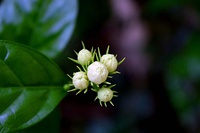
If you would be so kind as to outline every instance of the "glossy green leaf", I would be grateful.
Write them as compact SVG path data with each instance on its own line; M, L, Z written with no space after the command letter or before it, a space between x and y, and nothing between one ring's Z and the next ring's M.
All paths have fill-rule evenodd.
M61 129L60 127L61 121L60 110L57 108L53 111L46 117L41 121L38 123L30 127L23 130L21 130L14 133L60 133Z
M5 133L23 129L28 127L40 121L50 113L66 95L66 91L63 90L63 86L67 81L65 74L61 71L57 65L46 57L33 49L26 46L10 42L4 41L0 41L0 132Z
M0 39L13 41L19 43L26 44L36 49L44 54L49 57L52 58L56 57L64 48L69 40L73 31L77 14L77 0L4 0L0 5Z

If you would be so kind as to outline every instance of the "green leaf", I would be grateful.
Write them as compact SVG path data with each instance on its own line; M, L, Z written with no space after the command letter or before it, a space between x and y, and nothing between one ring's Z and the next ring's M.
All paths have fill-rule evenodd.
M0 132L3 133L11 132L24 129L40 121L50 113L59 103L66 95L66 91L63 90L63 86L67 81L65 74L61 71L57 65L46 57L33 49L26 46L10 42L4 41L0 41Z
M25 130L18 131L15 133L59 133L61 129L60 126L61 119L60 110L57 108L53 111L46 117L40 122L35 125L25 129Z
M69 40L72 34L75 25L75 21L77 16L77 0L4 0L0 5L0 39L4 40L8 40L21 43L26 44L34 48L51 58L55 58L64 48Z

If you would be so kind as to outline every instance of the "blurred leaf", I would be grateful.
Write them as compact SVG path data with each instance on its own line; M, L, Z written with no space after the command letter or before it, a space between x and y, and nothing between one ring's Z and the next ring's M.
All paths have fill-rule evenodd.
M0 41L0 89L0 132L5 133L23 129L28 127L40 121L50 113L58 104L64 97L67 93L63 90L63 86L67 81L66 77L56 64L43 55L33 49L29 48L25 46L10 42L4 41Z
M151 13L157 13L164 10L168 10L173 7L178 7L183 5L184 3L185 5L186 0L175 0L171 1L167 0L152 0L148 2L146 6L147 10Z
M75 21L77 14L77 0L44 0L46 1L40 0L4 0L0 5L0 39L8 40L18 42L23 44L27 44L30 46L35 48L44 54L49 57L54 58L63 50L70 38L75 25Z
M198 90L200 86L199 81L200 83L200 52L199 54L200 48L200 44L199 46L200 40L199 35L197 34L192 37L184 49L176 56L169 62L169 64L168 68L166 72L166 81L171 99L176 109L181 116L183 116L187 112L191 110L189 109L195 108L200 105L200 91Z

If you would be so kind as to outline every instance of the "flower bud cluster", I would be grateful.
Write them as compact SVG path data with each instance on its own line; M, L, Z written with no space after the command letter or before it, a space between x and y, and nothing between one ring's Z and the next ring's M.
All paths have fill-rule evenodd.
M109 82L107 80L108 78L112 78L112 75L120 73L117 71L117 67L126 59L124 57L119 63L117 60L115 55L111 54L109 54L109 45L108 47L105 54L101 56L100 49L94 50L93 47L91 51L90 51L86 49L83 43L83 47L84 48L77 53L76 51L77 57L77 61L76 59L68 58L79 65L77 67L79 71L74 73L72 77L69 74L68 76L72 79L72 83L68 85L67 83L64 87L64 89L68 90L68 92L75 91L79 91L75 94L78 94L83 91L85 93L90 89L93 91L97 92L97 96L94 100L98 99L101 106L102 106L102 101L106 107L107 106L107 102L114 106L115 105L111 102L112 98L117 96L118 95L113 94L117 92L110 89L115 86L115 84L113 85ZM69 90L69 86L73 87L72 89L70 88Z

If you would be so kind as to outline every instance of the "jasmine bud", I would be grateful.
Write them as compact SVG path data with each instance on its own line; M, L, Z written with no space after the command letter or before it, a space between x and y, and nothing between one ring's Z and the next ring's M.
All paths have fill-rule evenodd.
M86 65L90 63L92 59L92 55L90 51L86 49L81 49L83 50L79 51L78 56L78 62L82 65Z
M78 72L74 73L74 75L72 79L73 84L75 88L80 89L80 90L85 89L89 86L89 82L87 76L85 72L79 71L81 72Z
M103 64L97 61L94 62L88 66L87 73L87 75L90 81L96 84L100 84L104 82L104 80L105 82L108 76L108 72L109 73L106 66Z
M106 54L102 56L100 60L100 62L106 66L109 72L112 72L116 70L118 65L118 62L116 58L113 54Z

